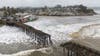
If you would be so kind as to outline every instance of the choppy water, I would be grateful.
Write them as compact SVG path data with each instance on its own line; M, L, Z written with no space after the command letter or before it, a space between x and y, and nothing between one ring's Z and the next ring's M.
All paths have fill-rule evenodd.
M26 50L34 48L33 47L33 45L31 43L32 40L29 39L32 39L21 30L19 28L7 26L6 25L1 27L0 28L0 53L6 54L17 53L15 52Z
M58 46L62 43L64 43L71 40L72 39L69 34L70 34L77 31L83 27L84 26L97 23L99 24L100 20L100 15L96 15L92 16L81 16L65 17L57 17L53 16L55 17L48 16L50 17L46 16L41 16L40 15L39 20L32 22L30 22L26 23L26 24L36 28L51 35L51 38L54 44L53 47L44 48L40 49L32 49L34 48L32 44L30 44L32 40L30 42L30 37L28 36L23 32L19 29L14 27L4 26L0 27L0 54L1 52L0 56L62 56L63 54L63 49L60 47L56 47Z

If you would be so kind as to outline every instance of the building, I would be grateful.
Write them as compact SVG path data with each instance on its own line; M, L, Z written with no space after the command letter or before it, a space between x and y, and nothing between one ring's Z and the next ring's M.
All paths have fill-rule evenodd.
M3 17L4 13L4 11L0 11L0 17Z

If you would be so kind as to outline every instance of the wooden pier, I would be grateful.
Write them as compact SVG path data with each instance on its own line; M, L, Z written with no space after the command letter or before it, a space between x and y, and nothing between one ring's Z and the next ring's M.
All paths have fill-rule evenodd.
M51 36L49 34L45 33L40 30L35 29L35 28L25 24L18 22L13 22L5 21L5 24L11 26L18 27L19 28L24 32L32 38L30 39L35 39L37 41L36 45L39 46L46 47L47 46L51 46L53 44L51 40Z
M67 51L67 55L63 55L66 56L100 56L100 51L94 49L80 44L73 42L69 42L65 43L61 45L64 49L65 50Z

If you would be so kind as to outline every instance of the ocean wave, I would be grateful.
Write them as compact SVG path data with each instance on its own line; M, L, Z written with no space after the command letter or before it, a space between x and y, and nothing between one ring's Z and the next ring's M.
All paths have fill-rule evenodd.
M83 38L83 35L89 34L92 34L92 32L90 32L86 33L86 31L88 30L88 31L92 31L92 29L94 26L97 27L97 24L99 28L100 21L96 21L92 22L83 23L69 24L63 24L55 25L51 25L51 22L47 22L50 24L47 25L46 23L46 26L44 21L40 22L39 21L35 21L35 23L33 22L24 23L26 24L36 28L37 29L41 30L42 31L51 35L51 38L55 46L56 44L58 46L63 43L68 42L74 39L78 39L78 37ZM88 29L90 27L88 26L91 26L91 29ZM94 28L96 29L98 28ZM86 29L87 29L87 30L84 30ZM96 30L96 31L97 31L98 30ZM83 31L84 31L84 32L83 33ZM81 36L80 37L80 35L81 35ZM84 38L85 38L85 37L84 36ZM84 34L84 33L85 33L85 34Z
M97 21L95 22L82 23L74 24L67 24L51 25L44 25L44 23L42 22L37 22L33 23L33 22L26 23L26 24L36 28L37 29L42 31L51 35L51 38L54 44L54 46L58 46L56 48L61 44L67 42L68 42L74 39L81 39L85 38L86 39L90 37L92 38L96 38L98 37L99 39L100 33L100 28L99 30L100 26L99 21L97 23ZM7 26L4 26L0 28L0 30L1 36L0 34L1 41L0 39L1 43L7 43L5 44L17 43L15 42L19 43L23 43L27 44L28 40L27 42L26 40L31 38L25 34L25 33L21 31L17 28L15 28ZM55 51L54 51L55 47L54 49L52 48L41 48L39 49L30 49L32 50L27 49L25 50L24 48L24 51L20 51L16 53L12 54L0 54L0 56L40 56L38 55L45 56L50 56L49 54L53 53L54 52L54 53L58 51L59 50ZM57 56L58 53L61 54L60 56L62 55L61 52L58 52L56 55ZM13 47L16 49L21 49L21 48L15 48L16 46ZM49 52L45 50L50 50ZM24 45L22 45L22 48L23 48ZM14 33L17 35L13 35ZM10 35L11 33L12 35ZM19 44L18 46L20 46ZM6 35L3 35L4 34ZM23 35L24 34L26 35ZM3 37L5 38L2 38Z
M28 38L29 40L30 38L28 35L18 28L9 26L4 25L6 26L4 26L0 27L0 44L2 42L3 43L10 44L11 43L15 43L13 42L17 43L24 42L28 42Z
M17 53L11 54L0 54L0 56L49 56L52 52L53 54L53 49L51 48L43 48L39 49L34 49L23 51Z
M94 23L96 24L92 24L81 27L78 31L71 34L70 36L75 37L79 37L81 39L90 38L95 39L100 38L100 24L96 23L98 24Z

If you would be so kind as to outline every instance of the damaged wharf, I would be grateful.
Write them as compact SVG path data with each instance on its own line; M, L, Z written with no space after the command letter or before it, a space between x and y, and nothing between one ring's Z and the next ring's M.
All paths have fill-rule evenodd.
M94 49L83 45L77 43L72 41L68 42L60 45L63 47L64 55L65 56L100 56L100 51Z
M41 46L44 47L49 46L53 44L51 40L51 36L48 34L36 29L35 28L30 26L23 23L17 22L7 22L6 20L6 25L13 26L20 28L22 30L33 39L34 39L38 42L35 44L39 45L43 45Z

